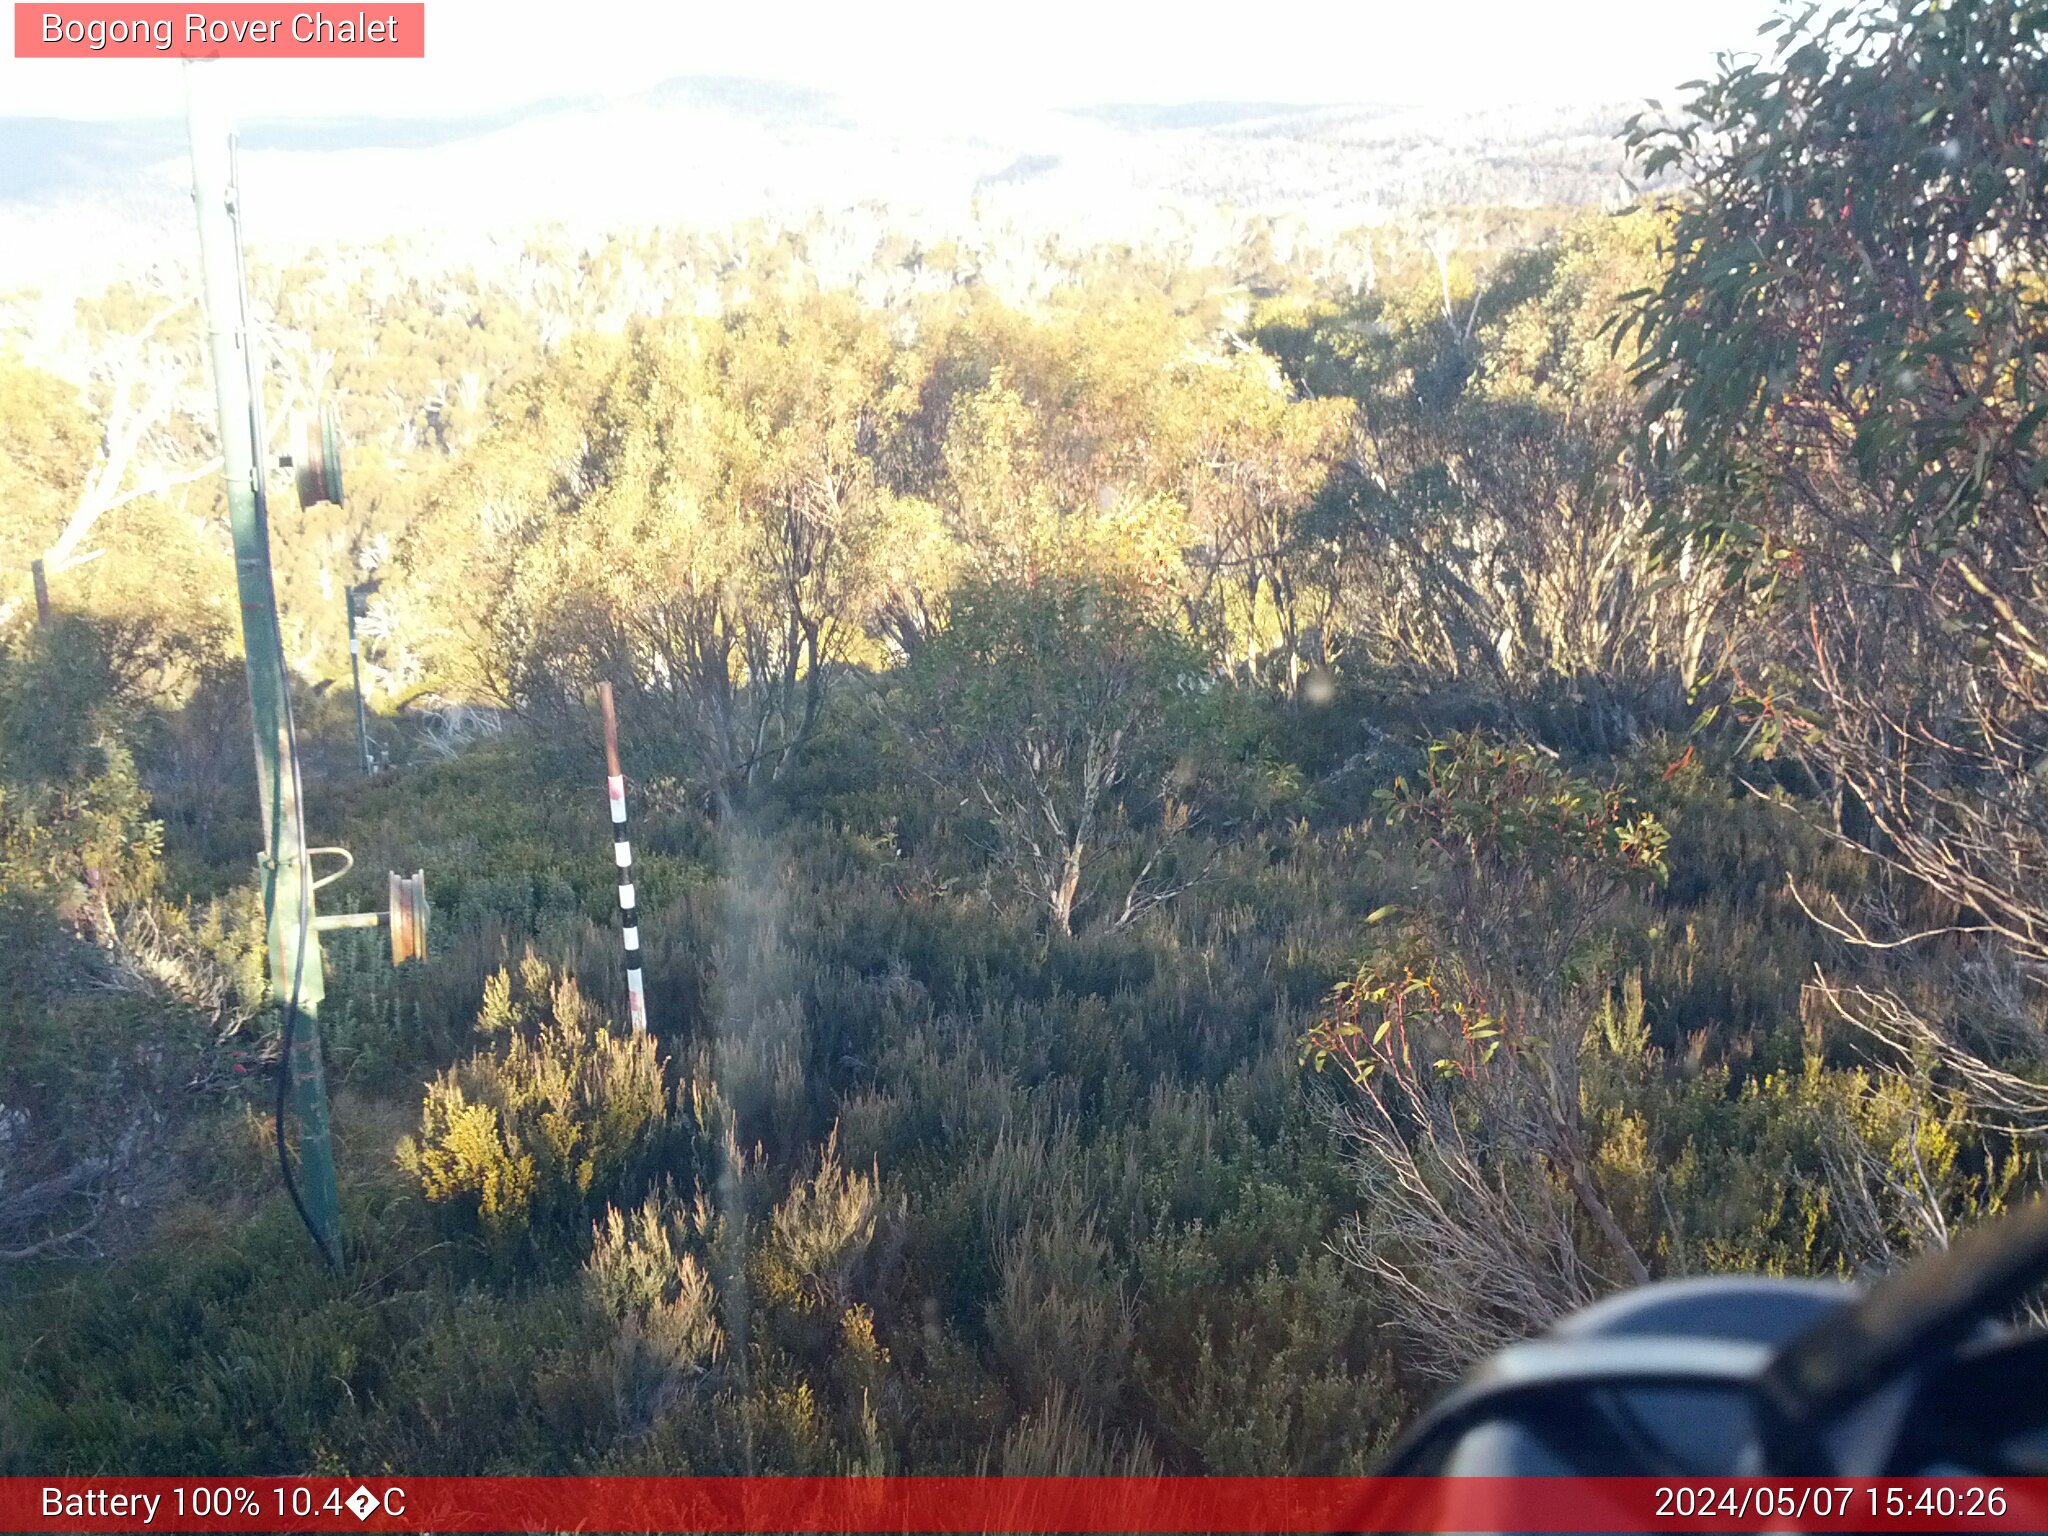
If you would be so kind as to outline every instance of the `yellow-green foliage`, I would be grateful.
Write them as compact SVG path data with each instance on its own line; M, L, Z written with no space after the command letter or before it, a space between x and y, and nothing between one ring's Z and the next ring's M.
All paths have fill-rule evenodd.
M592 1251L584 1267L585 1283L596 1304L627 1327L631 1335L645 1340L669 1370L690 1373L704 1370L724 1355L725 1341L714 1284L698 1251L717 1225L700 1193L694 1208L679 1210L668 1187L662 1187L627 1214L612 1206L594 1229Z
M1849 1274L1890 1268L2005 1210L2028 1163L2014 1149L1971 1133L1962 1098L1904 1075L1832 1070L1813 1056L1799 1069L1759 1076L1730 1094L1726 1073L1709 1071L1692 1084L1646 1083L1627 1096L1642 1107L1642 1122L1617 1112L1608 1121L1602 1162L1640 1189L1659 1189L1667 1260L1675 1271Z
M10 577L41 553L62 527L94 462L99 436L95 423L64 380L24 363L11 347L0 350L0 518L0 549L4 549Z
M503 969L488 983L478 1023L487 1043L466 1062L451 1068L428 1088L419 1136L400 1143L399 1160L430 1200L473 1211L486 1231L501 1239L518 1237L543 1216L578 1212L616 1190L631 1167L652 1151L669 1128L675 1102L652 1036L623 1036L586 1001L572 978L561 977L529 951L515 979Z
M872 1169L866 1174L839 1166L836 1126L821 1154L818 1170L810 1180L797 1183L771 1217L767 1244L757 1258L757 1276L767 1296L806 1310L819 1306L836 1312L848 1305L853 1274L874 1239L882 1213L879 1174Z

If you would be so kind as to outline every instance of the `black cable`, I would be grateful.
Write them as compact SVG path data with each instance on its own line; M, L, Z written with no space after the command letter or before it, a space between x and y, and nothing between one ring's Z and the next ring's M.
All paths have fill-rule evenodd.
M291 1082L291 1054L295 1038L306 941L305 909L308 904L302 893L300 930L291 993L282 1025L280 1064L274 1118L276 1153L285 1186L302 1222L323 1256L327 1257L325 1245L299 1190L288 1155L285 1131L285 1116ZM301 888L303 893L305 882L302 877Z
M282 1073L280 1078L276 1136L281 1168L289 1195L322 1257L330 1262L338 1261L338 1254L330 1253L304 1202L286 1156L282 1108L290 1081L291 1053L297 1025L306 952L313 921L311 894L310 860L305 829L304 799L294 712L290 697L281 632L273 607L273 631L277 638L281 704L292 778L293 805L297 808L299 917L292 986L281 1035ZM259 487L258 504L261 509L265 500Z
M309 853L304 822L304 800L294 713L290 697L288 666L276 609L274 581L271 600L272 637L275 643L279 690L297 831L299 918L292 983L281 1030L279 1073L274 1118L276 1152L286 1191L323 1259L334 1259L304 1200L291 1166L285 1134L285 1116L292 1083L292 1054L300 1008L305 961L312 918ZM262 537L266 571L269 565L266 450L254 332L249 322L239 183L238 137L229 136L231 215L235 231L235 256L254 477L253 492L258 529Z

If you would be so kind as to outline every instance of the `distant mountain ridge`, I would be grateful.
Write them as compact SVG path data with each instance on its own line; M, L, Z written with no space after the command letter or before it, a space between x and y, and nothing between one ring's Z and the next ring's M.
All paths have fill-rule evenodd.
M752 217L784 218L877 204L932 232L970 217L1003 219L1077 238L1129 239L1216 213L1294 219L1316 229L1353 227L1429 206L1601 204L1622 194L1620 129L1629 107L1421 109L1384 103L1308 105L1272 102L1111 103L1065 110L924 113L914 100L881 107L775 81L687 75L621 97L565 96L486 114L250 121L241 138L253 237L289 245L526 227L538 222L614 228L655 223L720 226ZM184 126L173 120L102 122L0 117L0 287L184 247Z

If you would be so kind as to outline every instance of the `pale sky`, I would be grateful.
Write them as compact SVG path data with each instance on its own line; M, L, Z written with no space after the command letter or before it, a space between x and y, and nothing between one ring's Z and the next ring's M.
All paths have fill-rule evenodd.
M1706 71L1718 49L1755 50L1757 26L1779 7L1771 0L1067 0L541 0L428 0L425 61L230 61L240 116L430 115L512 106L556 94L623 93L683 74L743 75L821 88L854 99L1031 106L1223 100L1437 103L1610 101L1671 94L1677 83ZM178 116L184 106L177 62L166 60L21 60L0 56L0 116ZM326 6L330 14L376 13L374 0Z

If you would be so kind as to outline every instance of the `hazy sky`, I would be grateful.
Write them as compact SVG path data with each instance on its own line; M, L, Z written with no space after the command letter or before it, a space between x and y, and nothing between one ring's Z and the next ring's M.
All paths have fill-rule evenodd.
M682 74L738 74L820 87L845 96L1022 105L1213 100L1456 102L1606 100L1655 95L1704 70L1717 50L1754 48L1757 25L1778 7L1770 0L1082 0L533 0L427 0L427 59L401 62L238 61L227 64L243 116L460 113L565 93L627 91ZM183 109L176 62L15 60L0 57L0 115L99 117L172 115ZM329 13L376 12L374 0L336 1Z

